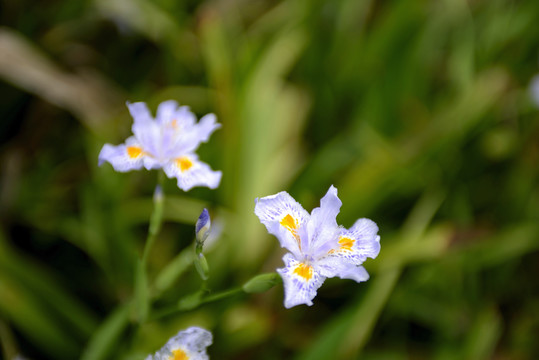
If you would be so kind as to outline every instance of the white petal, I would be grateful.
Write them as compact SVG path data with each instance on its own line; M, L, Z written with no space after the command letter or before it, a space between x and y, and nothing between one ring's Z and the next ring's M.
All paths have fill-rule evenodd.
M201 118L196 126L197 136L201 142L207 142L212 133L217 129L221 127L221 124L217 123L217 119L214 114L210 113Z
M292 254L287 254L282 258L285 263L285 268L277 269L277 272L282 276L285 295L284 305L287 309L297 305L304 304L310 306L314 305L312 301L316 295L318 290L326 278L320 274L311 267L295 260Z
M134 123L142 123L153 122L153 119L151 114L147 106L144 102L140 102L132 103L126 102L126 104L128 108L130 113L134 120Z
M301 233L305 228L310 216L299 203L294 200L287 192L284 191L277 194L265 197L259 199L255 199L255 213L266 227L269 233L275 236L279 239L281 246L286 248L299 258L301 255L301 250L300 245L303 245L307 238L306 234Z
M138 170L143 167L145 155L142 147L135 142L130 138L123 144L116 146L109 144L104 145L98 157L98 165L100 166L105 162L109 162L113 167L115 171L122 172L127 172L133 170Z
M195 115L191 112L189 107L187 106L181 106L176 110L175 115L175 120L177 120L177 125L179 130L182 131L187 131L192 128L195 124L197 119Z
M221 124L217 123L216 115L212 114L208 114L201 118L199 122L189 127L185 126L184 131L180 135L182 139L181 143L176 149L176 151L181 152L192 152L196 150L202 142L207 142L213 132L221 127Z
M206 350L207 347L212 344L212 334L208 331L199 327L191 327L186 330L181 331L175 336L169 340L168 344L172 349L177 348L183 348L193 355L204 355L207 359Z
M359 265L365 261L367 257L374 258L379 254L380 248L380 236L377 235L378 230L378 226L370 219L363 218L356 221L356 223L348 230L342 229L339 240L340 244L332 252L331 256L334 256L346 259L354 264Z
M155 354L155 360L169 360L173 354L174 351L181 350L187 355L190 360L205 360L209 359L205 349L212 344L212 334L207 330L197 327L191 327L186 330L180 332L169 340L162 349Z
M163 138L161 128L157 123L153 121L147 122L140 121L133 124L132 129L133 133L142 146L148 154L157 159L162 157L163 142Z
M338 228L336 217L338 214L342 205L341 201L337 195L337 189L332 185L324 197L320 200L320 207L313 209L309 223L307 228L310 248L309 252L316 253L319 248L322 248L322 251L326 251L333 247L336 240ZM327 246L329 242L329 247Z
M357 282L361 282L369 280L369 275L364 267L355 265L345 259L340 258L336 257L327 257L316 262L316 269L324 276L329 278L334 277L338 277L342 279L351 279Z
M173 100L169 100L161 103L159 105L157 109L156 118L156 122L157 122L162 125L163 124L167 124L171 122L175 117L176 110L178 106L177 102Z
M163 168L166 174L170 178L177 178L178 187L183 190L187 191L196 186L202 186L214 189L218 187L222 176L222 171L214 171L205 163L198 161L196 154L189 154L168 162ZM182 161L187 165L182 166Z

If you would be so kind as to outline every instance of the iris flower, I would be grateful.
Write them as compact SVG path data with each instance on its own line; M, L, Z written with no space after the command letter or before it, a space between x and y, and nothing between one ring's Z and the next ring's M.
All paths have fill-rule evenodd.
M360 282L368 280L369 276L367 272L361 264L365 261L367 257L375 258L380 250L380 238L377 234L379 227L371 220L364 218L357 220L349 230L337 225L336 217L340 210L342 203L338 197L336 188L332 185L325 196L321 199L320 207L314 209L310 214L285 191L274 195L256 199L255 213L266 227L269 233L277 237L282 246L290 252L283 256L285 267L277 270L283 280L285 295L284 305L287 309L300 304L313 305L312 299L316 296L317 290L322 284L326 278L337 277L354 280Z
M105 143L99 155L99 165L106 161L110 163L116 171L123 172L145 168L149 170L162 168L169 178L176 178L178 186L181 190L187 191L196 186L204 186L214 189L218 187L222 175L221 171L214 171L205 163L200 161L195 151L199 146L201 142L207 142L211 134L220 127L214 114L209 114L201 118L197 124L195 116L186 105L179 107L175 101L171 100L160 103L155 120L144 102L126 103L134 120L132 127L133 136L129 137L124 144L115 146Z
M205 360L209 359L205 349L212 344L212 334L207 330L197 327L191 327L183 331L180 331L177 335L173 337L158 351L153 356L149 355L145 360Z

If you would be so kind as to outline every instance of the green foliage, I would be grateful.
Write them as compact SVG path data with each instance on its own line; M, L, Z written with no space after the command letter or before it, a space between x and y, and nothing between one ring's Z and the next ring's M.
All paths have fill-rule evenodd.
M396 359L419 358L454 359L531 358L538 354L539 308L538 289L539 219L539 113L529 99L528 82L539 70L539 2L530 0L426 1L319 0L249 1L96 0L83 2L57 0L35 7L27 1L8 2L2 7L0 35L1 150L0 167L0 345L6 360L20 353L32 359L143 359L179 330L197 324L215 334L209 353L213 359ZM338 279L325 282L312 306L284 310L281 286L260 294L253 293L275 283L274 273L252 283L247 280L282 266L282 249L253 213L255 198L287 190L310 211L333 183L344 203L338 221L348 227L359 217L372 218L380 227L382 249L379 258L365 262L372 279L360 284ZM131 121L124 101L146 101L152 109L165 99L175 99L200 115L213 111L223 125L199 151L199 157L224 173L222 183L215 192L201 187L183 194L172 180L165 179L161 230L145 252L156 174L145 171L116 174L108 164L97 168L97 155L104 142L118 143L128 135ZM194 266L194 224L204 207L212 210L212 228L223 229L218 241L203 245L210 272L204 290Z

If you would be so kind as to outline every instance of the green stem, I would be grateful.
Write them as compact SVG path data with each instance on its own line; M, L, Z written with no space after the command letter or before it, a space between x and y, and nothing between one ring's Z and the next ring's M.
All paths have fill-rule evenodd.
M207 296L201 303L201 305L227 298L238 294L243 293L243 289L240 287L232 289L231 289L220 292L213 295Z
M158 174L157 186L156 186L153 199L153 210L150 219L149 229L142 257L142 261L145 268L147 263L147 262L150 251L155 241L155 239L161 227L163 216L164 194L162 188L164 181L165 175L163 171L159 171Z
M212 295L206 296L207 290L200 290L183 298L176 304L157 311L156 311L151 318L151 322L167 316L186 311L193 310L202 305L237 295L244 292L241 287L232 289L226 290Z
M181 312L192 310L202 305L217 301L243 293L247 293L247 294L264 292L277 285L282 283L281 277L276 273L268 273L258 275L252 278L243 285L239 287L226 290L210 295L205 280L200 290L184 297L174 305L160 310L153 314L151 320L155 321L161 318Z
M135 282L136 314L138 322L141 323L145 322L149 314L150 302L150 298L148 282L147 267L148 257L156 237L160 229L163 218L163 209L164 197L162 189L162 185L164 181L164 174L161 170L158 174L158 179L153 198L153 208L150 220L148 234L143 251L142 258L138 261L135 276Z

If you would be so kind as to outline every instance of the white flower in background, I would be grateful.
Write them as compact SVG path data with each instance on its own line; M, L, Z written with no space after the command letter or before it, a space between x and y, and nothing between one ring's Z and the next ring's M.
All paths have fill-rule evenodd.
M222 175L221 171L214 171L205 163L199 161L195 151L202 142L207 142L211 134L222 125L217 124L215 114L209 114L201 118L197 124L195 116L186 105L179 107L175 101L171 100L162 103L158 106L156 118L152 118L151 113L144 102L126 103L134 120L132 128L133 136L129 137L124 144L116 146L109 144L104 145L99 155L99 165L106 161L110 163L116 171L123 172L145 168L149 170L162 168L169 178L176 178L178 186L181 190L187 191L196 186L204 186L214 189L218 187Z
M312 299L316 296L316 292L326 278L337 277L354 280L360 282L368 280L369 276L364 267L360 266L368 257L375 258L380 250L380 238L377 234L378 228L374 222L365 218L357 220L349 230L337 225L336 218L342 204L337 195L337 189L331 186L326 195L321 199L320 206L312 211L311 215L285 191L256 200L255 213L266 227L268 232L276 236L284 248L291 252L282 257L286 268L276 269L283 279L285 295L284 306L288 308L301 304L312 305Z
M537 107L539 107L539 75L535 75L532 79L530 85L530 93L532 100L536 106Z
M212 334L207 330L197 327L191 327L183 331L180 331L177 335L173 337L158 351L153 356L149 355L145 360L207 360L209 357L206 352L207 347L212 344Z

